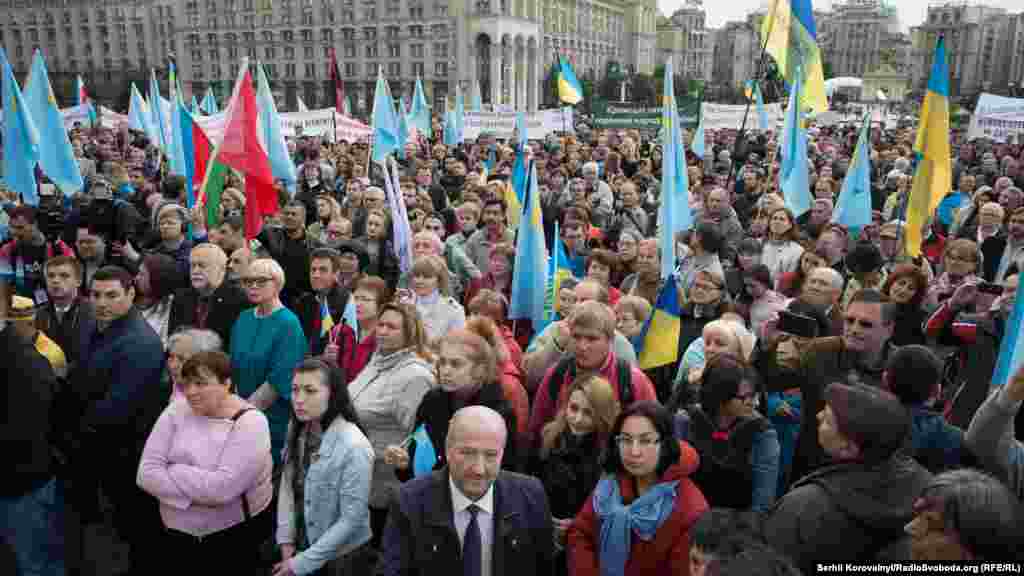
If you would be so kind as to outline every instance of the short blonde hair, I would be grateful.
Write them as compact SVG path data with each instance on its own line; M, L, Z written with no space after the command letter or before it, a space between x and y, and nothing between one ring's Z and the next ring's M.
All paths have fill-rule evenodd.
M651 314L652 306L645 298L629 295L625 295L620 298L614 308L616 312L630 312L638 322L644 323Z
M614 314L608 305L595 301L588 301L574 307L570 324L573 327L596 330L600 332L610 339L614 338L616 327L616 322Z
M449 273L445 262L440 256L432 255L425 257L416 259L414 262L410 272L410 281L417 276L432 276L436 278L438 282L438 289L441 294L445 296L450 296L449 277Z
M268 275L273 279L279 290L285 285L285 273L283 269L276 260L269 258L259 258L251 262L249 266L249 271Z

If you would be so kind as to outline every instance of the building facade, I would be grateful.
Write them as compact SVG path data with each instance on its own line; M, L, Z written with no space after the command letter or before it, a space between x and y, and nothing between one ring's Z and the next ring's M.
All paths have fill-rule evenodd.
M331 50L335 50L344 87L358 113L368 112L378 70L390 81L393 94L411 96L416 79L421 78L429 100L440 109L459 86L467 93L479 82L483 101L526 109L539 107L539 91L545 74L559 53L570 58L580 77L599 79L612 61L628 72L652 74L657 59L657 0L279 0L0 0L0 44L5 47L16 71L27 72L35 46L44 51L52 76L83 74L90 85L127 87L127 79L146 79L150 69L156 69L165 89L169 56L173 55L185 95L202 94L210 87L221 101L229 96L242 56L263 63L282 108L293 109L299 96L311 108L333 105L329 67ZM123 109L127 104L110 96L109 105Z
M93 95L114 104L129 80L145 78L151 68L166 68L166 55L174 49L174 22L170 2L145 1L27 0L0 0L0 40L17 75L21 77L28 73L35 49L40 49L46 60L55 94L65 105L72 96L74 77L81 74Z
M1005 9L988 6L971 4L964 0L943 0L929 5L925 21L920 26L911 28L912 56L911 74L913 88L922 90L929 75L936 42L940 35L945 36L947 56L950 69L950 90L954 98L967 98L981 90L1005 90L1010 80L1012 65L1011 60L1011 23L1020 19L1011 17Z
M705 12L699 3L691 0L687 5L675 11L670 18L664 20L658 24L657 59L658 65L672 59L675 73L688 78L699 79L709 83L713 81L715 34L705 26Z
M715 83L733 88L741 87L746 80L754 78L757 73L757 60L760 54L760 46L754 18L750 18L744 22L728 22L722 28L715 30L712 50L713 67L712 76Z
M875 0L847 0L846 2L833 4L832 12L822 14L816 22L819 42L823 60L832 77L861 77L878 69L884 64L898 71L908 64L892 51L908 43L901 34L898 16L894 7Z

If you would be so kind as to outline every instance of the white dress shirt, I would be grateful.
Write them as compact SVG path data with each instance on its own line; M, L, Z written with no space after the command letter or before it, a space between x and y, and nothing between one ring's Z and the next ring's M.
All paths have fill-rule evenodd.
M483 565L480 574L484 576L490 576L492 571L493 527L494 501L493 484L479 500L473 501L463 494L449 476L449 483L452 500L454 522L461 547L464 542L465 534L472 517L467 507L474 504L480 509L477 513L477 520L481 538L481 557Z

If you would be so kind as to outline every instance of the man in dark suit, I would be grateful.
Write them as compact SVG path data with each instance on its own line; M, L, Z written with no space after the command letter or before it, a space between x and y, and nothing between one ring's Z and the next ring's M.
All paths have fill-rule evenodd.
M227 268L227 257L222 249L215 244L203 243L192 249L190 256L190 271L191 287L176 290L169 318L168 332L173 333L183 326L212 330L220 336L225 350L230 350L230 338L233 325L241 312L251 306L244 292L236 285L224 281Z
M500 470L507 432L503 418L496 412L481 405L462 408L453 416L445 447L448 467L404 484L392 504L383 537L382 556L377 568L378 576L448 575L487 576L549 575L553 573L553 528L547 499L542 484L535 478Z
M333 326L341 323L345 307L350 296L349 291L341 287L338 280L340 254L332 248L317 248L310 253L309 281L313 291L301 295L296 302L294 310L301 323L309 345L309 350L314 357L322 354L328 342L328 330ZM325 322L324 305L330 317L330 322Z

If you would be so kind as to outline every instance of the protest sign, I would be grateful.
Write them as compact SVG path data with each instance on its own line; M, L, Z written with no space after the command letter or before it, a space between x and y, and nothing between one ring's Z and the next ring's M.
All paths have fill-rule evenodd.
M606 104L603 108L595 109L594 118L594 127L604 129L636 129L647 132L656 132L661 129L662 119L662 107L620 102ZM699 100L691 100L684 102L677 102L680 125L687 128L696 128L698 121Z
M463 130L464 137L468 140L476 139L480 133L486 132L498 139L508 139L512 137L516 122L519 113L512 111L503 112L485 111L465 111ZM527 125L526 129L528 136L532 139L545 138L548 134L558 131L574 132L574 111L570 106L563 109L551 109L523 113L525 121Z
M1024 99L1004 97L986 93L981 93L968 129L968 139L979 138L989 138L998 142L1005 142L1013 137L1019 142L1024 131Z
M710 103L704 102L702 108L702 113L704 117L704 130L711 130L728 129L739 130L743 124L743 119L748 106L743 104L737 105ZM764 106L769 128L773 129L782 124L784 116L780 103L771 103ZM746 130L756 130L758 126L758 111L756 105L751 105L746 124Z

